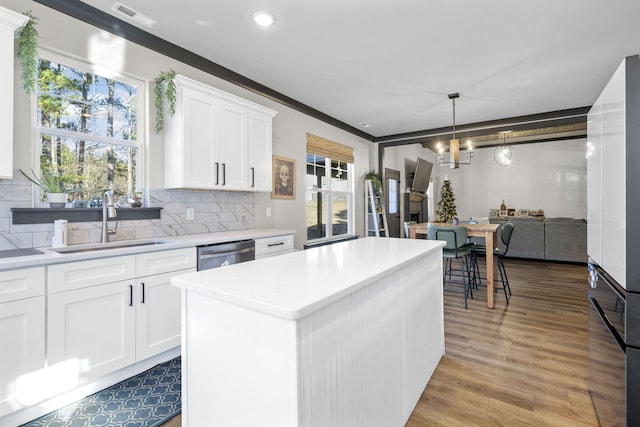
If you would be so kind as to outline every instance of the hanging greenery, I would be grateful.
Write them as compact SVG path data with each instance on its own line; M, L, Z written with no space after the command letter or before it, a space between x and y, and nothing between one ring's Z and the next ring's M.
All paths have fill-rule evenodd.
M166 97L166 99L168 110L171 116L175 115L176 92L176 88L173 79L176 74L174 70L168 70L170 71L161 72L154 81L154 103L156 111L156 133L161 132L164 128L164 102Z
M37 19L29 12L22 13L30 18L27 23L22 29L18 37L17 55L21 66L22 71L21 78L23 91L28 94L35 93L36 84L38 61L37 43L39 35L35 27Z

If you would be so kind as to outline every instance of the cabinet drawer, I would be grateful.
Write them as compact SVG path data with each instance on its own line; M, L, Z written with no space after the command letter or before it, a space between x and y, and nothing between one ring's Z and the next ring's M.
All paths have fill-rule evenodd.
M44 295L45 291L45 267L33 267L35 268L20 269L4 271L0 274L0 303L18 300L31 297Z
M182 270L196 267L196 247L156 252L152 252L136 255L136 273L138 277L142 277L152 275Z
M277 255L290 252L293 250L293 235L276 236L265 238L255 239L255 249L256 259Z
M48 283L48 292L53 293L92 286L124 280L130 280L135 278L135 256L130 256L114 257L97 259L63 264L58 264L49 266L47 275Z

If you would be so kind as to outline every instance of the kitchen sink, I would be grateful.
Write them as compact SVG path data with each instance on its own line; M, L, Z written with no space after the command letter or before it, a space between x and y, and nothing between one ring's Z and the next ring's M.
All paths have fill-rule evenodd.
M31 248L26 248L22 249L18 249L0 250L0 258L4 258L24 256L43 254L43 252L39 250Z
M49 250L59 253L64 254L99 251L111 249L115 249L136 247L156 245L160 245L175 242L170 240L146 240L142 241L127 241L107 243L101 244L81 245L56 248L52 248Z

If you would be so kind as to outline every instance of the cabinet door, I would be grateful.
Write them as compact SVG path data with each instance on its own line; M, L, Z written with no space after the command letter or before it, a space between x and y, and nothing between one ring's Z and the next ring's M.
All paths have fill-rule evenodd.
M181 271L145 277L138 281L138 291L137 296L138 302L136 310L137 340L136 359L141 360L181 345L181 298L180 289L171 285L171 278L177 274L196 272L195 268Z
M602 265L602 163L602 97L599 97L594 104L588 114L587 127L588 136L587 141L587 233L587 253L598 264Z
M227 190L249 190L249 175L247 141L247 108L227 101L220 101L220 131L219 135L220 141L220 158L222 159L219 172L219 188Z
M42 265L41 267L37 267L4 271L0 275L0 303L9 302L15 300L39 296L43 296L45 292L45 270Z
M255 258L259 259L288 253L293 251L293 235L289 234L290 235L274 236L265 238L255 239Z
M139 279L141 277L195 268L197 264L197 251L195 247L185 248L165 251L151 252L139 254L136 255L136 275Z
M0 417L14 411L22 405L29 403L22 399L41 394L38 390L20 390L21 401L17 401L18 393L16 385L17 380L24 375L44 368L45 360L45 296L40 296L16 301L8 303L0 304L0 335L3 343L0 355Z
M0 178L5 179L13 179L13 149L14 141L13 137L14 89L14 57L15 35L18 28L26 24L28 18L25 16L5 8L0 8L0 54L2 59L0 62L0 93L2 93L2 98L0 102L0 128L3 129L3 136L0 140L0 147L2 154L0 157Z
M47 349L49 365L74 359L78 361L81 375L91 378L96 378L131 364L135 362L135 314L133 281L123 281L48 295Z
M625 62L623 62L602 92L602 117L601 126L602 138L601 142L602 152L601 164L602 216L602 266L621 286L626 287L626 171L625 149L626 145L625 124L625 89L626 73Z
M208 94L186 88L183 93L183 130L182 141L178 141L183 151L183 179L182 186L197 188L212 188L220 179L215 173L220 173L219 168L222 161L219 155L217 131L217 100ZM172 173L170 170L164 173Z
M251 191L271 192L272 186L272 116L251 111L249 114L249 130L248 141L249 163L249 185Z
M53 293L88 287L107 283L133 279L135 278L135 255L111 257L76 262L50 265L47 269L48 287L48 293Z

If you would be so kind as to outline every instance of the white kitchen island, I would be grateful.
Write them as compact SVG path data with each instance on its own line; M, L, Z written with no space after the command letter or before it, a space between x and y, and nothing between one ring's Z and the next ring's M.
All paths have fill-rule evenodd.
M241 264L173 277L172 283L182 289L183 330L182 339L182 425L193 427L208 426L368 426L394 427L405 424L444 352L441 242L435 241L370 237L349 241Z

